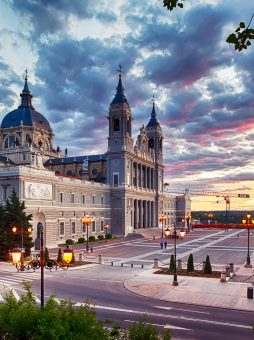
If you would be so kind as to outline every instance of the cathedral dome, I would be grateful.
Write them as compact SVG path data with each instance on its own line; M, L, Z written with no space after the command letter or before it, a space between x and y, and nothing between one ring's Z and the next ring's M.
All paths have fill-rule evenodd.
M26 76L24 88L21 94L20 93L21 99L21 105L16 109L8 113L3 119L1 124L1 128L6 128L17 127L21 125L34 127L43 130L50 132L52 131L51 127L47 119L43 115L36 111L32 105L31 99L33 97L28 87L27 78Z

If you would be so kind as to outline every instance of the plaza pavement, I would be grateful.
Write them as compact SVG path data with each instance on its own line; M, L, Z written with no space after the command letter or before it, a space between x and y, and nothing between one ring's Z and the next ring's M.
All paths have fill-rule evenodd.
M254 311L254 299L247 299L247 287L253 287L253 269L251 268L240 267L235 270L236 276L225 282L220 282L220 278L207 278L178 276L178 286L172 286L173 275L153 274L158 269L149 269L142 271L124 282L125 288L134 293L159 300L181 303L224 308L250 311Z

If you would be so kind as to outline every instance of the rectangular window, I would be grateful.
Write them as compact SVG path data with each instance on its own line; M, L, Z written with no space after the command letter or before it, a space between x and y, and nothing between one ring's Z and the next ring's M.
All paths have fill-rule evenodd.
M82 194L82 204L85 204L85 196L86 195Z
M104 221L100 221L100 231L103 232L104 230Z
M9 190L9 186L2 186L3 198L3 200L6 200L8 198Z
M63 193L60 193L60 202L63 203Z
M71 193L71 203L74 203L75 201L75 194L73 193Z
M119 173L117 172L118 173L113 173L113 186L117 187L119 184Z
M76 226L75 222L72 222L71 225L71 233L74 234L76 233Z
M92 232L95 232L96 230L96 223L94 220L92 223Z
M64 235L65 232L64 227L64 222L60 222L59 227L59 234L60 236Z
M104 197L102 195L100 199L101 201L101 205L105 204L104 203Z
M92 199L92 204L95 204L95 196L93 194Z

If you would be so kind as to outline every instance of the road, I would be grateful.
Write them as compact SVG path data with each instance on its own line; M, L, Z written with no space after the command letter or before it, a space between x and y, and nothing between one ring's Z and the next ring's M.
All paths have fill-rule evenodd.
M45 291L46 297L54 292L59 299L70 298L73 303L78 304L88 300L96 305L97 314L100 319L111 319L125 326L129 326L133 321L138 320L146 313L146 321L155 325L161 330L165 328L171 328L173 333L173 339L244 339L254 339L254 334L251 330L251 326L254 322L253 313L242 311L166 302L140 296L132 293L124 288L124 281L139 273L141 269L140 265L143 259L147 267L153 263L152 259L156 254L161 256L161 260L168 258L171 248L171 243L166 251L158 249L158 240L137 240L133 242L99 245L92 256L101 253L106 261L105 265L65 271L61 270L49 272L45 271ZM235 236L232 232L219 234L215 232L201 232L191 235L182 242L179 252L184 257L186 252L200 248L195 254L199 261L203 253L212 248L213 259L218 259L229 240L234 244ZM17 293L21 294L22 289L21 280L25 278L32 282L33 290L40 296L40 280L39 273L19 273L7 271L1 273L0 285L6 285L9 281L9 287L14 287ZM239 265L241 256L245 256L244 241L244 235L235 240L242 242L234 246L238 251ZM228 251L224 249L224 259L230 258ZM111 259L115 260L115 266L110 265ZM129 267L133 261L134 268ZM124 267L121 267L120 263L124 263ZM210 244L216 239L216 243ZM217 261L217 265L223 265ZM231 234L231 237L225 237ZM207 248L203 245L207 244Z

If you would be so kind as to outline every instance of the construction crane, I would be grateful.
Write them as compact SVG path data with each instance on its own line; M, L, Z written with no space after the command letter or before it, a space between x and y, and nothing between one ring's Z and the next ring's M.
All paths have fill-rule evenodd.
M230 205L230 201L231 197L242 198L250 198L249 194L225 192L206 191L191 189L178 189L168 188L168 184L166 182L164 185L164 190L166 193L177 194L188 196L208 196L221 197L225 200L226 206L226 223L228 226L229 219Z

